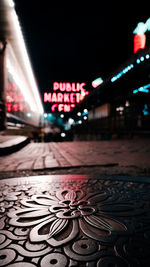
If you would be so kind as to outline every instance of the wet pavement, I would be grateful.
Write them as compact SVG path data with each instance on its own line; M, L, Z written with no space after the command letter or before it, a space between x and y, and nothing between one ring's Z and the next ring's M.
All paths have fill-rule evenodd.
M119 267L130 266L140 266L148 267L150 260L150 227L149 223L150 219L150 179L113 176L96 176L98 177L83 175L50 175L48 176L40 176L5 179L1 180L0 203L0 266L21 267L28 267L39 266L43 267L54 266L67 266L71 267L76 266L115 266Z

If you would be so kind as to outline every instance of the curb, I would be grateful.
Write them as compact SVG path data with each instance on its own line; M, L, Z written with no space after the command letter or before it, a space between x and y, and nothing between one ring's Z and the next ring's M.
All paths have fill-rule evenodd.
M23 140L18 142L17 144L17 142L13 144L8 145L1 147L0 148L0 156L8 155L18 151L29 143L30 143L30 139L28 137L24 137L24 139L22 138Z

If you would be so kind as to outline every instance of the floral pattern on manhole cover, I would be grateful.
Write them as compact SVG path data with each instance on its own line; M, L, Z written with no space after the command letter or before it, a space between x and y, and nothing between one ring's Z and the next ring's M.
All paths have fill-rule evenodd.
M47 241L50 245L55 246L65 245L68 241L72 240L79 234L79 227L86 236L98 241L110 241L112 242L116 232L120 231L124 233L127 229L126 226L117 220L109 216L108 209L108 205L106 205L107 211L107 215L105 212L105 204L101 204L105 194L99 192L95 193L86 194L86 197L82 190L65 190L56 192L56 196L44 195L35 195L31 197L31 199L21 201L21 202L25 208L19 209L13 212L8 213L8 217L10 218L9 223L11 225L19 227L33 227L29 234L30 240L33 242ZM62 234L60 241L55 238L56 236ZM101 203L100 208L95 204L100 201ZM68 228L71 229L66 237L65 231L68 231ZM103 211L100 209L103 208ZM116 208L117 211L117 205Z

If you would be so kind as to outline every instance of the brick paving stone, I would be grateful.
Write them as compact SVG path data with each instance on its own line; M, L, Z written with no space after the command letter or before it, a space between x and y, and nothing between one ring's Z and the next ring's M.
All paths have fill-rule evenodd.
M42 169L44 166L44 161L42 157L38 157L34 162L33 169Z
M54 158L56 158L58 162L61 167L65 167L70 166L70 163L65 159L67 158L64 158L61 154L59 150L59 147L54 144L56 143L49 143L50 150L51 150L54 156Z
M76 153L73 153L75 154L69 152L69 146L66 146L65 149L64 149L60 147L60 150L59 147L59 143L57 144L58 143L54 143L54 144L56 148L59 152L62 158L63 156L70 164L70 166L79 166L84 164L85 163L81 161L83 160L79 160L76 156Z
M48 168L58 167L59 165L59 164L56 159L55 159L50 156L46 156L45 159L44 164L45 162L45 167Z
M21 163L17 166L16 170L22 170L29 169L27 170L33 169L33 167L34 161L32 160L28 161L25 161Z
M1 157L0 160L0 171L5 171L24 170L31 169L35 170L47 168L61 168L65 167L88 166L98 166L113 165L117 165L121 167L127 167L132 166L143 169L150 168L150 144L149 140L126 140L108 141L78 142L38 143L31 143L19 151L10 155Z

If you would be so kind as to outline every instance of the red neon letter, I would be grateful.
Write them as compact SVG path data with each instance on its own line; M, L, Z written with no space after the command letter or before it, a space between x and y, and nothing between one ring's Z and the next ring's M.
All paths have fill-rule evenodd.
M66 87L65 83L60 83L60 91L65 91L65 85Z
M86 84L87 83L81 83L80 87L80 91L81 90L85 89L82 87L86 85Z
M76 103L79 103L80 101L81 94L80 93L76 93Z
M7 108L7 111L11 111L12 107L12 105L10 104L6 104Z
M66 91L69 92L72 90L71 84L70 83L66 83Z
M72 83L72 91L76 92L75 83Z
M80 83L82 84L78 83L77 84L77 91L83 90L84 88L82 87L86 85L86 83Z
M71 110L71 106L69 104L65 104L64 107L64 112L70 112Z
M16 104L15 103L12 107L13 110L17 112L18 110L18 105Z
M53 90L55 91L59 89L59 83L58 82L54 82L53 85Z
M61 93L58 93L57 96L57 102L63 103L61 102L63 102L63 97L65 96Z
M64 103L68 102L69 104L70 100L69 97L69 93L64 93Z
M53 92L51 101L53 102L57 102L57 95L58 94L54 93Z
M71 93L70 96L70 101L71 103L75 103L75 98L76 94L75 93Z
M64 104L59 104L58 107L58 111L60 112L64 110Z
M52 112L53 110L53 113L58 105L57 104L53 104L51 108Z
M45 91L44 96L44 102L51 102L51 93L46 93Z

